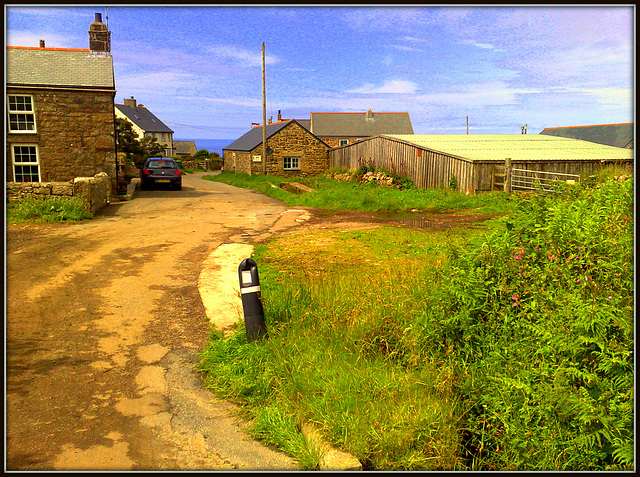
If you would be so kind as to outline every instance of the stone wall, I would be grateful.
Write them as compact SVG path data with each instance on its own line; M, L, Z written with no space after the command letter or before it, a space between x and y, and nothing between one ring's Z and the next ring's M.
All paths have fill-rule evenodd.
M70 181L62 182L6 182L6 196L8 202L21 200L28 196L45 198L56 197L77 197L83 199L87 210L93 214L110 202L112 194L111 179L106 173L102 172L92 177L79 177Z
M283 177L301 177L318 175L326 171L329 167L328 152L328 147L298 124L292 122L272 136L267 141L267 147L272 151L268 154L267 167L267 173ZM241 173L258 174L262 173L262 162L253 162L253 156L262 156L263 148L261 143L250 152L230 151L224 151L224 169ZM299 158L300 170L284 170L283 157L292 156ZM235 153L235 168L233 157Z
M110 91L18 88L7 88L7 94L29 95L33 97L35 113L36 133L7 133L6 182L14 181L11 146L19 144L37 145L41 182L66 182L78 177L92 177L100 172L104 172L111 178L114 191L116 186L116 165L114 131L114 92Z

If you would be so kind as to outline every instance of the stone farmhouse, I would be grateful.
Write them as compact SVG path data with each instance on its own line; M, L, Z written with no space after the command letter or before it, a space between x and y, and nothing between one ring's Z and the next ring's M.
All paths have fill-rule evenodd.
M267 149L267 174L277 175L282 177L301 176L312 176L320 174L328 169L328 154L329 146L313 134L298 121L293 119L269 124L266 127ZM263 169L262 161L263 149L263 126L253 128L223 149L224 169L240 173L255 174L262 173Z
M142 104L138 104L134 97L124 99L124 104L115 104L115 109L116 117L126 119L133 124L133 129L139 138L148 137L155 137L160 145L164 146L164 155L169 158L175 154L173 135L173 131L167 126Z
M78 177L92 177L100 173L107 173L115 189L116 183L116 156L114 100L116 92L112 57L110 51L110 33L102 22L99 13L89 28L89 49L47 48L43 39L38 47L6 46L6 99L7 111L6 144L6 182L29 182L70 181Z

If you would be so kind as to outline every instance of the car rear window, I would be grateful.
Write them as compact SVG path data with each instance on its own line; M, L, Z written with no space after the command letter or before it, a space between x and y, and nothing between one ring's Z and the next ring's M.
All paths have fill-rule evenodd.
M148 162L147 168L153 169L166 168L177 168L177 164L173 161L169 160L153 160Z

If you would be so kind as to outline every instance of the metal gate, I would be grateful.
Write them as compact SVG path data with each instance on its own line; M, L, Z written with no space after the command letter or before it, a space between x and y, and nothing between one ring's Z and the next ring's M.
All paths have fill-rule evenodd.
M559 182L565 182L569 184L578 183L580 179L580 175L551 172L547 172L515 168L512 168L510 176L511 182L511 190L530 190L548 192L553 192L555 188L555 184Z

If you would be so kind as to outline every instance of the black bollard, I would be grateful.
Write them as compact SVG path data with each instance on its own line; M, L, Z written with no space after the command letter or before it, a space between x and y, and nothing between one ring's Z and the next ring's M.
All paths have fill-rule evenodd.
M247 339L251 342L257 339L268 336L264 317L264 312L261 299L259 277L256 263L253 259L249 258L242 261L238 268L240 287L244 316Z

